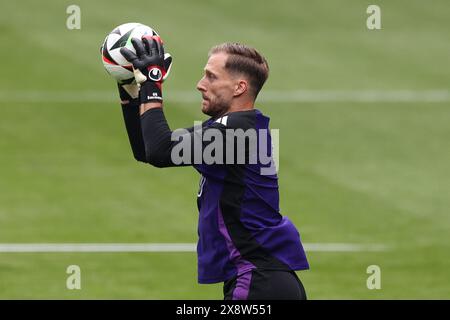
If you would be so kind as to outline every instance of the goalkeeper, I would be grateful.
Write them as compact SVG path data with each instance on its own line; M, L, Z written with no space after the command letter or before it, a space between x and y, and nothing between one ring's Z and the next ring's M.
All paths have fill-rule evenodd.
M201 175L197 202L199 211L198 240L197 248L198 258L198 283L212 283L223 282L224 299L252 300L271 299L306 299L305 290L295 271L309 269L308 264L298 231L290 220L279 213L279 200L278 179L273 164L270 147L267 152L270 162L260 160L258 154L261 148L261 140L266 147L272 145L269 130L269 118L253 107L255 100L267 78L269 70L267 62L255 49L236 43L225 43L212 48L202 77L196 86L202 96L202 112L210 117L199 126L183 130L175 138L167 123L163 110L162 85L170 70L171 58L165 58L163 44L158 36L145 36L141 39L132 39L136 53L126 48L121 48L121 53L133 66L136 80L140 85L118 85L126 128L135 159L159 167L183 166L192 165ZM254 130L264 133L257 135L258 148L251 148L254 136L246 136L244 145L236 143L237 135L226 135L229 130L248 132ZM215 142L213 155L217 161L213 163L204 159L199 160L198 155L202 156ZM205 139L209 132L215 139ZM244 156L239 158L242 147ZM183 161L177 158L176 154L181 155Z

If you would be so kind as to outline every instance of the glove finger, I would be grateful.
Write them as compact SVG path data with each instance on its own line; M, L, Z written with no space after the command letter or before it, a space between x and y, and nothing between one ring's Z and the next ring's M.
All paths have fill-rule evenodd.
M155 39L157 50L157 54L162 58L164 58L164 48L160 39Z
M173 60L171 55L169 54L171 53L165 53L164 56L164 67L165 73L163 79L164 80L166 80L170 72L172 64L172 60Z
M120 50L120 52L126 60L132 63L133 63L134 60L138 59L138 58L134 52L127 48L123 47Z
M140 84L146 81L147 79L147 77L138 69L133 68L133 71L135 79L138 84Z
M140 57L146 54L146 50L145 50L143 42L139 39L135 38L132 38L131 41L136 51L137 56Z
M156 49L157 51L157 46L156 42L153 38L153 36L143 36L142 39L150 55L152 55L152 56L157 54Z
M130 83L132 84L128 84L122 85L123 90L133 99L134 99L138 98L139 94L139 88L137 84L135 83Z
M172 64L172 61L173 59L170 53L165 53L164 56L164 68L167 72L169 70Z

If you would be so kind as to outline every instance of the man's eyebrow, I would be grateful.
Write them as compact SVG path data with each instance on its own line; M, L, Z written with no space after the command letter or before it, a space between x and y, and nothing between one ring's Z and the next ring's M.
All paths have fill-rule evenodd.
M208 70L205 66L204 70L206 74L216 75L214 72L209 69Z

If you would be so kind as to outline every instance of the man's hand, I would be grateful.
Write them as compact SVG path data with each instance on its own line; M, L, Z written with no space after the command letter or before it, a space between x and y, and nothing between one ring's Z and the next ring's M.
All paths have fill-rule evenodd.
M139 94L139 99L141 104L152 102L162 102L162 83L167 76L171 66L172 58L168 55L164 56L164 50L161 39L157 36L144 36L141 40L133 38L131 41L136 51L136 54L126 48L122 48L120 52L133 66L136 82L141 86Z
M139 95L139 85L137 84L135 79L132 79L132 81L127 83L122 83L118 82L117 84L122 105L130 104L128 103L133 102L139 103L138 99Z

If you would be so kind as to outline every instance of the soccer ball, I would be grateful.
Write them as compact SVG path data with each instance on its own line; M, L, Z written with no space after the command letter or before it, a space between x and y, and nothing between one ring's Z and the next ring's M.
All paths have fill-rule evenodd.
M126 23L117 27L107 35L101 47L101 52L103 64L107 72L120 83L130 83L134 80L134 76L132 66L122 55L119 50L124 46L134 52L136 52L131 42L132 38L140 38L145 35L151 35L158 36L157 32L150 27L139 23Z

